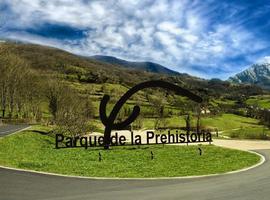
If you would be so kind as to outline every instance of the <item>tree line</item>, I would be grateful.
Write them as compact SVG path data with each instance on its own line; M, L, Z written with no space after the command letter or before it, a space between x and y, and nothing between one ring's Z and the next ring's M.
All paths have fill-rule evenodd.
M17 55L12 53L9 49L4 46L0 46L0 112L0 117L2 120L13 121L11 120L21 121L29 123L36 122L43 122L49 124L57 125L57 130L69 134L79 134L86 131L91 124L89 124L89 119L94 117L94 108L91 101L87 97L83 97L75 90L65 85L61 79L48 77L37 72L31 69L28 62ZM49 116L44 116L44 110L48 109L42 107L49 107Z
M40 100L40 92L38 91L39 85L38 78L35 73L29 67L27 62L3 47L0 47L0 72L1 76L0 81L0 97L1 117L10 119L14 118L33 118L40 119L41 115L40 106L39 108Z

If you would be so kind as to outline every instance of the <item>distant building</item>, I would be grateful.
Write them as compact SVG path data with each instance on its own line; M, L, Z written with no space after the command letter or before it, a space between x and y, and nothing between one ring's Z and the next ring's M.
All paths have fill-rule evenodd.
M202 108L201 110L201 114L210 114L212 112L210 110L206 108Z

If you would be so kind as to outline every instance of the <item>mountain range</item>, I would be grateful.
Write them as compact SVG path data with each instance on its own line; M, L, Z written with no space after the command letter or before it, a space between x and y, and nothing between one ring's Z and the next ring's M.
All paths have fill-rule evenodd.
M89 83L102 84L106 83L122 85L126 87L130 87L147 80L161 80L168 81L205 96L224 96L232 98L237 97L239 93L245 94L247 96L261 94L262 92L261 88L254 85L236 84L238 85L231 84L230 82L217 79L208 80L181 73L175 72L155 63L147 62L131 62L118 59L111 59L115 62L101 61L96 58L86 57L80 56L55 48L45 46L23 43L5 42L0 44L0 49L7 51L11 54L23 60L28 66L35 73L42 79L48 79L58 77L64 81L74 84L80 83L85 84ZM7 59L4 57L0 54L0 58Z
M125 78L131 74L136 74L136 76L132 79L143 80L143 77L160 78L170 76L177 78L181 82L198 82L202 83L204 79L198 78L185 73L179 73L159 64L152 62L133 62L121 59L111 56L98 55L86 57L77 56L54 48L36 45L26 44L18 42L15 43L8 41L9 42L1 41L2 44L7 44L22 57L29 59L35 66L39 66L43 68L45 63L47 66L58 66L64 63L70 65L75 65L88 66L88 69L92 68L92 75L95 77L101 78L105 80L112 79L119 79L118 73L120 68L122 68L121 73L126 74ZM264 63L262 64L254 64L247 69L229 78L228 81L232 83L241 84L251 84L259 86L270 91L270 63ZM110 76L106 71L110 70ZM36 58L34 54L38 54ZM103 73L102 77L99 73ZM55 56L51 57L52 53Z
M228 81L232 82L233 83L254 84L259 86L265 89L270 89L270 63L265 63L263 64L255 64L250 67L242 72L239 73L234 76L229 78ZM160 74L165 74L170 75L177 76L181 75L181 73L171 70L159 64L151 62L132 62L110 56L96 55L89 58L93 59L113 65L118 66L129 69L141 70L142 71Z
M229 82L230 81L234 83L239 83L254 84L266 89L270 89L270 63L264 63L262 64L255 64L250 67L242 72L239 73L234 76L229 78Z
M132 69L140 70L148 72L164 74L171 75L179 75L181 74L177 72L169 69L159 64L151 62L133 62L124 60L114 57L110 56L96 55L90 58L103 62L127 68Z

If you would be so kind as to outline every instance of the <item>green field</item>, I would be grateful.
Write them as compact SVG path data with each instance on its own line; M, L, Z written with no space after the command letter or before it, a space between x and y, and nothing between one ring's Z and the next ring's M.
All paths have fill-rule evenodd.
M211 115L201 115L201 129L209 129L213 131L217 129L223 135L228 137L244 139L268 139L270 135L270 130L261 125L259 120L234 114L224 113L225 114ZM104 127L99 118L99 113L98 113L100 101L105 93L113 95L112 96L107 108L107 113L109 113L115 103L115 101L129 89L119 84L85 84L83 83L66 81L65 84L70 86L77 90L83 96L87 95L91 100L94 107L94 113L95 119L91 120L91 123L97 128L93 131L103 132ZM123 108L128 108L130 111L139 101L140 105L142 118L141 129L154 129L157 120L157 116L152 116L148 113L154 113L154 106L147 101L145 92L141 91L126 103ZM181 115L180 113L181 107L176 107L164 101L164 112L167 116L163 118L159 128L175 129L176 128L184 128L186 125L185 119L186 115ZM270 104L269 95L261 95L259 96L252 96L245 102L250 105L257 105L264 108L270 108ZM236 101L225 99L218 99L211 101L211 105L216 107L223 106L235 106ZM43 117L49 119L51 118L50 113L48 110L48 105L44 103L42 106ZM196 127L196 116L194 116L191 121L191 126ZM152 97L156 98L158 97L154 95ZM183 100L180 96L179 98Z
M270 138L270 132L268 128L258 127L244 127L246 128L242 128L234 130L228 130L223 132L222 134L231 137L229 138L247 139L254 139L269 140Z
M257 106L261 108L270 109L270 95L259 95L257 96L253 96L249 98L246 102L248 105Z
M201 122L202 128L207 129L215 130L217 128L219 132L222 132L222 135L229 136L237 137L239 132L239 138L244 139L244 138L249 139L267 139L261 135L264 133L270 137L270 130L259 124L259 120L252 118L245 117L233 114L224 114L219 116L206 116L201 118ZM184 116L175 116L170 118L166 118L165 121L167 127L185 127L185 123ZM148 118L143 121L144 128L153 129L155 121L155 119ZM196 122L193 118L191 125L195 126Z
M170 177L183 176L200 175L222 173L239 169L256 164L261 159L257 155L237 150L227 149L210 145L201 146L203 152L202 156L199 155L198 146L179 146L173 145L161 146L163 145L136 147L138 146L115 147L111 150L95 149L54 149L54 138L50 136L34 132L34 130L40 130L40 127L34 127L33 130L26 131L8 136L0 139L0 165L12 167L64 174L97 177ZM99 151L102 156L102 161L99 163ZM154 160L151 159L151 150L154 155ZM44 132L47 129L42 128Z
M76 134L85 134L85 132L104 132L104 127L99 118L99 105L102 98L105 94L111 95L107 107L107 117L112 108L122 95L134 86L145 81L154 80L161 80L172 83L190 91L202 97L203 101L200 105L172 91L160 88L147 88L136 93L127 101L118 114L116 121L118 123L129 117L135 104L140 106L140 117L132 124L134 129L184 129L186 125L185 119L188 114L191 118L191 129L196 130L196 114L201 111L208 111L201 115L201 129L208 129L213 131L217 129L227 136L243 138L265 138L264 134L269 135L270 125L269 112L263 112L255 107L270 108L270 93L252 85L234 84L216 79L207 80L201 79L184 74L171 75L160 73L153 73L132 69L126 69L106 63L68 53L59 49L49 48L44 46L8 42L0 44L1 50L0 59L2 63L1 79L4 86L0 88L2 93L0 100L1 120L5 123L19 123L51 125L71 135ZM15 77L16 75L18 83L8 77ZM267 131L263 125L268 126ZM249 105L255 105L254 109ZM254 118L244 117L249 116Z
M244 127L259 127L259 120L253 118L243 117L238 115L232 114L222 114L224 115L211 117L202 118L202 125L219 128L217 129L222 130L230 130L239 128Z

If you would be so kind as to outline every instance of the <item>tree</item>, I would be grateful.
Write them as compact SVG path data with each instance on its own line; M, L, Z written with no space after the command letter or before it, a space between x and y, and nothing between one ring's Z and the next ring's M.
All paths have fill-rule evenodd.
M156 118L155 119L155 129L159 129L162 125L165 126L166 126L165 119L165 102L164 98L160 95L154 96L150 96L150 95L147 97L152 109L153 109L153 114Z
M57 113L59 108L60 101L61 101L65 92L65 88L66 89L62 83L58 81L52 80L50 80L48 84L48 88L46 94L46 96L49 102L49 109L53 117L53 123L55 122L57 117Z
M61 129L64 134L73 136L77 136L86 134L89 129L88 116L92 115L93 114L89 113L88 112L86 116L85 105L89 106L87 111L90 111L89 107L90 105L84 100L79 96L79 94L69 88L65 88L65 93L62 93L63 95L59 102L57 111L56 116L56 123L60 129Z
M0 92L1 96L0 101L1 103L2 117L5 118L7 113L9 118L12 119L15 113L16 119L20 115L27 110L27 112L32 113L35 117L34 110L39 110L38 107L39 106L38 101L34 103L36 109L30 109L34 107L34 106L30 106L39 94L39 93L36 89L37 82L36 75L31 69L30 71L29 65L27 61L21 58L16 54L12 53L5 45L1 45L0 52L0 75L1 73L0 82Z
M190 114L188 114L185 119L186 125L186 129L187 133L190 133L191 125L191 123Z
M84 105L84 114L87 120L88 119L92 119L94 117L95 111L93 103L88 99L86 99Z
M61 82L57 80L53 80L49 83L46 96L48 100L49 105L49 109L52 115L53 123L57 125L56 131L70 136L76 136L86 134L90 127L94 127L89 123L89 119L93 118L94 114L94 107L92 103L89 99L82 97L76 90L69 88L71 87L66 86Z
M199 133L201 130L201 107L199 106L198 105L197 112L196 127L196 133Z

